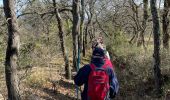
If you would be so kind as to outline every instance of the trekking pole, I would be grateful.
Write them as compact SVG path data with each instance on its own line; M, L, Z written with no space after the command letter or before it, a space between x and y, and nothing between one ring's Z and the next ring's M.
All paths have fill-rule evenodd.
M80 49L78 47L78 53L77 66L77 73L80 67ZM79 94L79 88L76 84L76 87L77 99L78 100Z

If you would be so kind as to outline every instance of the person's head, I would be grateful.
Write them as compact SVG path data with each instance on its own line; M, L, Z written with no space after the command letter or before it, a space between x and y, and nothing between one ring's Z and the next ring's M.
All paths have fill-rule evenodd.
M99 64L103 64L104 62L104 56L105 58L104 50L98 47L97 47L93 49L92 58L91 59L91 63Z
M105 56L105 54L103 49L99 47L96 47L93 49L92 58L102 58L102 60Z

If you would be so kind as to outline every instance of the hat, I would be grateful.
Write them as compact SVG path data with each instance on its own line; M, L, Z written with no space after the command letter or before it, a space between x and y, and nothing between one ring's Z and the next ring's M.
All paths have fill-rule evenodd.
M104 55L104 50L98 47L96 47L93 51L92 55L98 57L104 57L105 53Z

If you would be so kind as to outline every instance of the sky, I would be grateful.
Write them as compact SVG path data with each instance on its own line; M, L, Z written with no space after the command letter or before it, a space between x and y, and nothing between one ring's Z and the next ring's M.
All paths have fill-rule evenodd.
M0 0L0 5L4 4L3 3L3 0Z

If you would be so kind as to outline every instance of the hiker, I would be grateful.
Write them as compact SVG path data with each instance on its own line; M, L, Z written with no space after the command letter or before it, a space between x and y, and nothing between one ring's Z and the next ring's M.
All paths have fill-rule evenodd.
M104 50L105 57L104 57L106 62L108 63L106 64L110 64L109 67L110 65L113 69L114 67L112 64L111 59L110 61L110 56L107 50L106 51L106 47L103 42L103 37L101 36L97 38L92 41L92 52L96 47L100 48Z
M110 61L110 56L107 50L106 51L106 47L104 45L103 41L103 37L101 36L97 38L92 41L92 50L94 50L94 48L98 47L104 50L104 51L106 58L108 58Z
M77 86L81 86L84 85L84 89L82 93L81 94L81 99L84 100L110 100L110 98L114 98L118 91L119 87L119 86L116 75L111 65L107 63L108 60L105 61L105 57L104 50L100 48L96 47L97 48L94 48L92 55L91 63L82 67L78 72L76 76L74 77L74 81Z

